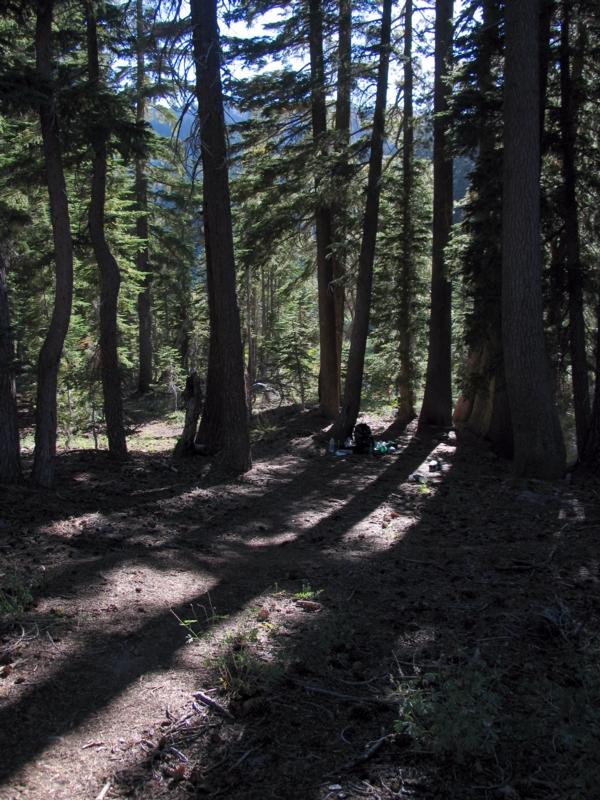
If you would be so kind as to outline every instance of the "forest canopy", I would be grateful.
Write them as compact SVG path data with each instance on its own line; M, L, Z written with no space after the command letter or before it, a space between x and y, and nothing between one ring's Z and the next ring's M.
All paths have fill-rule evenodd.
M34 484L53 485L56 448L97 447L119 462L128 459L126 398L166 392L181 415L182 435L175 454L207 454L237 473L251 468L249 421L256 403L318 404L339 444L351 437L361 409L385 406L403 426L417 418L419 428L464 426L511 460L518 475L557 478L575 460L597 466L600 458L600 315L598 185L600 22L594 0L520 0L424 3L358 0L212 1L6 0L0 25L0 482L22 481L25 463Z

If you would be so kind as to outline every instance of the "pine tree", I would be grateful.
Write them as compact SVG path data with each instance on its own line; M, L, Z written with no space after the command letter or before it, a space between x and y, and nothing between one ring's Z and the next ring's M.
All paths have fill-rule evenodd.
M62 151L59 129L60 121L55 96L53 77L55 71L52 52L52 22L54 6L53 0L38 0L35 39L37 72L43 89L39 108L46 174L51 214L55 255L56 279L54 306L51 320L38 360L38 380L36 402L36 427L34 461L32 475L34 482L45 487L51 486L54 478L54 460L56 449L57 419L57 382L60 359L70 319L73 285L73 250L70 227L68 201L62 161Z
M203 168L203 205L210 325L210 343L205 406L199 433L201 440L211 450L219 450L223 465L238 472L248 471L251 461L239 313L236 294L236 281L228 179L228 165L220 70L220 52L216 0L192 0L193 41Z
M538 40L539 2L535 0L506 0L506 42L504 107L503 228L502 244L503 258L502 300L503 344L508 394L514 431L514 467L517 474L553 478L563 474L565 466L565 450L554 400L543 329L540 257L539 194L540 147L539 136L539 77Z
M370 316L373 270L378 223L382 164L385 127L385 113L390 53L392 0L384 0L382 15L379 63L370 155L362 240L359 260L356 299L348 364L341 411L333 426L332 433L334 439L342 442L352 433L360 408L365 356Z
M86 10L88 65L90 93L96 104L96 115L89 129L92 154L91 200L89 210L89 222L90 236L100 275L100 366L103 389L104 410L110 455L122 461L128 455L123 420L123 409L120 373L117 350L117 304L121 279L117 263L106 240L105 227L105 205L106 201L108 121L105 116L106 111L100 103L103 90L100 66L96 13L94 0L88 0Z
M451 286L444 251L449 239L452 222L453 199L452 162L447 131L448 125L448 102L450 91L448 77L452 52L453 24L453 0L436 0L435 41L434 128L434 150L433 157L434 179L433 236L431 306L428 360L424 397L419 417L419 427L430 425L447 426L451 424L452 406L451 335Z

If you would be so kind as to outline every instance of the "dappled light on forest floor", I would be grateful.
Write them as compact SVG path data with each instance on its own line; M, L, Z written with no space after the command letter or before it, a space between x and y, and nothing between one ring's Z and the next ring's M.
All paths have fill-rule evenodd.
M514 483L503 461L442 431L435 439L406 434L400 451L378 458L329 456L299 416L303 434L262 440L253 472L232 480L194 459L171 465L145 457L120 476L86 456L65 456L59 495L13 497L9 527L1 529L3 554L14 581L14 609L4 616L1 645L2 800L94 797L109 783L108 797L171 798L223 796L237 800L315 800L368 797L479 798L492 786L509 787L522 798L576 799L567 767L569 753L583 762L585 782L597 777L582 724L595 731L599 720L581 706L582 698L600 695L591 665L597 662L591 622L600 611L595 594L599 578L594 539L599 510L593 494L562 484ZM542 796L539 781L558 787ZM553 742L559 741L564 754L557 763ZM91 485L72 476L91 475Z

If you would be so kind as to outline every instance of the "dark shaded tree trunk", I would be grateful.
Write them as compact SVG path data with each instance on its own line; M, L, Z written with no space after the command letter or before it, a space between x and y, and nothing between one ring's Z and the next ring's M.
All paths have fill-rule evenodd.
M203 209L210 325L210 341L205 404L199 434L200 441L212 452L218 452L224 466L238 473L251 468L251 460L239 310L236 291L236 281L228 174L228 165L220 67L221 52L218 29L216 0L195 0L191 3L194 56L196 67L196 89L199 113L203 173Z
M117 346L118 342L117 311L120 277L119 268L106 240L105 229L105 213L107 162L107 144L109 130L106 122L98 120L90 129L90 140L92 148L92 167L91 198L89 210L89 226L91 242L99 270L100 296L99 320L100 324L100 368L103 390L103 401L109 451L112 457L119 460L127 459L127 448L123 420L123 406ZM101 86L96 14L93 2L89 2L87 8L87 32L88 66L92 98L100 98Z
M385 114L389 67L392 0L384 0L383 5L379 63L368 175L366 201L361 247L359 258L355 308L349 356L342 407L339 415L334 424L332 432L334 439L341 442L352 433L360 408L365 356L370 314L373 270L379 213L380 186L385 128Z
M448 102L451 90L447 80L452 54L453 22L453 0L436 0L434 104L434 139L433 162L434 176L431 305L428 357L424 397L419 419L419 427L431 425L448 427L451 423L452 407L451 358L451 285L448 275L444 252L449 239L452 222L453 200L453 168L448 139Z
M0 251L0 483L15 483L21 480L22 476L17 412L15 375L16 367L13 334L10 321L10 314L7 284L7 269L3 255Z
M467 425L472 432L491 441L496 452L508 458L513 456L513 437L503 364L501 320L501 300L502 262L500 237L502 211L500 129L497 112L497 79L494 73L494 64L500 52L499 26L501 10L495 0L485 0L482 4L482 22L478 45L476 70L480 120L477 141L477 155L473 183L476 190L469 221L473 234L469 257L473 274L473 307L470 336L473 343L469 374L469 389L472 406Z
M600 468L600 303L597 308L596 321L597 328L596 337L595 389L594 392L594 399L589 428L583 453L579 459L588 466L596 469Z
M202 385L200 377L194 372L187 378L183 398L185 405L185 419L183 432L176 445L173 453L174 458L178 458L195 453L195 438L199 419L202 408Z
M502 321L505 374L514 434L514 466L516 474L544 478L557 478L565 472L565 451L558 415L554 403L551 375L544 339L541 282L540 206L539 67L538 47L539 25L539 0L507 0L504 117Z
M136 235L141 243L136 258L136 267L144 277L144 287L137 297L139 357L138 390L142 394L148 391L152 382L152 365L153 357L151 291L152 275L150 267L148 241L147 168L146 159L138 156L135 162L135 191L138 216L136 222ZM145 60L146 36L144 18L143 0L136 0L136 123L141 126L144 124L146 103L145 94Z
M319 377L319 397L321 413L326 417L332 419L338 415L340 402L338 372L335 299L333 279L332 248L332 216L330 206L322 196L321 181L317 174L315 181L316 208L315 215L319 320L320 364ZM309 0L309 32L311 83L311 109L313 138L317 165L327 153L327 123L323 44L323 13L321 0Z
M397 417L401 424L408 424L416 415L414 405L414 387L412 310L414 289L415 267L413 255L414 245L414 224L412 208L413 200L414 172L413 84L414 70L412 61L413 17L413 0L406 0L404 26L403 112L402 129L403 135L402 158L402 204L401 208L402 226L401 261L399 268L398 306L399 368L397 380L397 394L398 400Z
M590 422L589 382L586 350L583 293L583 273L580 255L579 220L576 186L577 181L575 149L576 145L578 112L577 87L572 75L570 33L571 14L570 10L571 0L562 0L562 10L560 56L560 79L561 93L560 122L562 150L564 219L564 250L566 261L569 321L569 345L576 431L577 448L579 456L583 453Z
M344 332L346 255L348 190L349 178L348 148L350 144L352 68L351 54L352 34L352 0L339 0L338 50L337 88L335 118L335 147L334 176L335 194L331 207L332 233L332 272L334 283L334 295L338 382L341 388L341 369Z
M49 327L39 355L37 375L35 451L32 475L33 482L45 487L51 486L54 478L54 459L56 451L57 417L57 383L60 360L70 320L73 286L73 256L68 203L59 134L59 119L55 96L52 86L54 66L52 62L51 35L54 0L38 0L37 7L35 42L37 71L44 88L44 96L40 104L40 121L54 245L56 283L53 311Z

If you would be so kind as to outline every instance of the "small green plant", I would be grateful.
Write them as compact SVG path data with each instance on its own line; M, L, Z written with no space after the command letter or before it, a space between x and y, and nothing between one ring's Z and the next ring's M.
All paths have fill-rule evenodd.
M494 676L473 666L466 666L461 670L452 667L436 681L434 676L427 676L428 680L423 680L421 687L407 689L401 700L401 717L396 724L396 730L408 734L419 747L462 764L476 759L493 755L498 742L501 725L501 699Z
M265 691L281 676L282 668L280 664L266 661L258 656L251 648L258 634L258 630L234 636L232 644L228 651L216 659L216 668L219 685L222 691L232 698L238 700L252 697Z
M27 610L31 606L33 599L30 586L25 583L17 575L2 575L0 578L0 613L7 614L21 613Z
M207 594L207 604L198 604L197 608L202 610L204 616L204 620L197 614L196 607L192 603L191 610L197 616L183 619L172 609L170 610L181 626L187 630L187 639L188 643L199 641L203 638L196 628L198 626L211 627L217 623L227 619L228 615L218 615L208 592Z
M303 581L301 590L293 595L293 598L297 600L314 600L321 594L323 590L314 590L308 581Z

